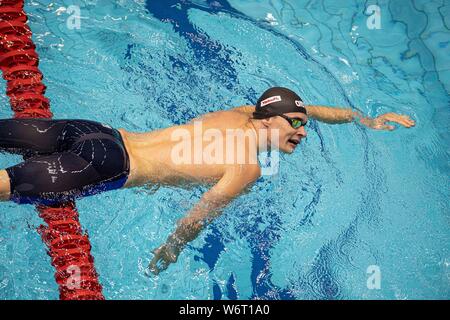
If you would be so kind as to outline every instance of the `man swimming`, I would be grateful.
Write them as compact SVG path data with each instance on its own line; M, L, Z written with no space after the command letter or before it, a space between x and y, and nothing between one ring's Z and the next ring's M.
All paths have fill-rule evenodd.
M408 128L416 125L408 116L389 113L371 119L349 109L304 105L302 99L294 92L286 88L274 87L263 93L254 106L250 105L207 114L186 124L144 133L134 133L92 121L82 120L14 119L0 120L0 151L24 155L24 162L0 171L0 200L47 205L52 205L109 190L154 185L177 186L191 184L213 184L187 215L178 221L176 230L163 245L153 251L154 256L148 268L156 275L174 262L185 245L197 237L206 224L218 216L226 205L243 192L261 176L261 168L256 160L258 153L275 148L284 153L292 153L307 134L305 127L309 117L330 124L356 122L376 130L392 130L396 127L386 122L397 123ZM225 140L237 131L244 133L244 139L238 139L237 144L230 144ZM217 144L212 148L202 142L214 140Z

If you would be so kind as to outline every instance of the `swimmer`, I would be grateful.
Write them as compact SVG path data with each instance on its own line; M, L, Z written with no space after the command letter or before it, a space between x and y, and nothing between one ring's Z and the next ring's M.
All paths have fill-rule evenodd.
M144 133L131 132L88 120L10 119L0 120L0 151L19 154L25 158L23 162L0 171L0 200L51 206L81 197L115 189L148 186L188 186L192 184L206 184L212 186L186 216L178 221L175 232L168 237L166 242L153 251L154 255L148 269L156 275L176 261L185 245L195 239L206 225L220 215L226 205L249 188L261 175L261 168L255 158L259 152L275 148L284 153L291 154L307 135L305 126L310 118L330 124L355 122L375 130L394 130L393 122L408 128L414 126L415 122L405 115L387 113L371 119L351 109L306 105L297 94L287 88L275 87L264 92L255 105L242 106L228 110L209 113L186 124ZM245 136L234 145L224 142L230 133L241 130ZM205 141L212 141L213 136L219 142L213 152L206 152L210 147ZM245 161L237 161L239 154L236 150L243 150Z

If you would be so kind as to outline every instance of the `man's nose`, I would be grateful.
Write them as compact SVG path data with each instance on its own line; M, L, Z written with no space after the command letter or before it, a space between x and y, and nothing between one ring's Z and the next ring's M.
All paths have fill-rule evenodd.
M304 126L301 127L297 130L298 134L305 138L307 135L307 134L306 130Z

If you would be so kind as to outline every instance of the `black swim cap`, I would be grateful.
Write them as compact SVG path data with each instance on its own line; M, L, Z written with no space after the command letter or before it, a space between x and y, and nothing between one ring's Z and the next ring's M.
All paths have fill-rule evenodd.
M260 98L258 99L253 117L255 119L265 119L282 114L294 112L298 112L302 113L307 114L306 110L304 107L303 100L294 92L286 88L280 87L272 87L264 92Z

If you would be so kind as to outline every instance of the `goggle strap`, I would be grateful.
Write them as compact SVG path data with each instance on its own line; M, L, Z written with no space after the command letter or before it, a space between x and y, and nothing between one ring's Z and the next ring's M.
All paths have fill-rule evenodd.
M256 119L265 119L276 116L284 115L284 113L268 112L259 112L255 111L253 114L253 118ZM297 112L304 113L306 116L307 114L306 108L302 107L297 107L296 110L291 111L293 112Z

